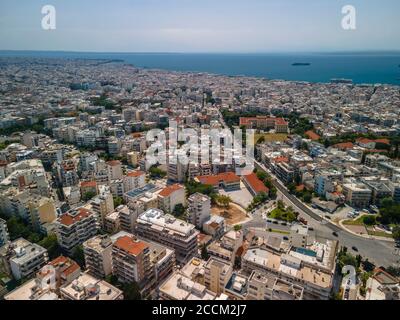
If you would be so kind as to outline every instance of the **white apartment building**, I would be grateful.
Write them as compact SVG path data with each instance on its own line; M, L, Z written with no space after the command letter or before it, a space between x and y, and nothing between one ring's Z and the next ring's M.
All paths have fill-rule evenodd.
M188 222L194 224L197 228L201 229L206 221L210 219L211 205L211 199L207 196L199 193L195 193L188 198Z
M349 183L343 185L343 193L345 197L347 203L352 206L358 208L363 208L368 207L371 201L372 193L372 191L365 185L361 183Z
M58 218L56 224L57 232L57 236L59 244L64 251L70 255L73 253L73 249L78 245L80 245L85 241L96 235L99 229L99 225L97 219L96 213L95 213L84 208L80 208L71 210L64 214Z
M166 246L166 247L174 249L177 261L185 263L192 257L197 254L197 237L200 232L196 230L194 225L185 222L163 212L163 211L156 209L150 209L139 216L136 222L135 233L139 236L161 244Z
M19 280L23 278L30 278L46 264L48 260L47 250L40 246L36 244L31 243L23 238L20 238L8 244L8 248L10 255L8 258L8 263L12 274L15 279Z
M128 192L132 190L144 187L146 183L145 180L145 173L141 171L131 171L126 174L123 179L124 192Z
M168 213L172 213L175 209L176 205L181 204L185 207L186 201L185 189L182 185L178 184L174 184L165 188L158 193L158 208Z

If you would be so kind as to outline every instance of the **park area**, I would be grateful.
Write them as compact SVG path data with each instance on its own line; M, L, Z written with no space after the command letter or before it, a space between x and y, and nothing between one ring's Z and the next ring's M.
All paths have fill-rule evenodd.
M211 212L213 215L217 215L222 217L225 218L226 224L229 225L235 225L243 223L247 221L248 219L247 213L238 205L234 203L230 203L229 207L220 206L216 205L211 208Z
M297 215L291 207L285 208L284 204L280 201L278 201L278 203L277 207L270 212L268 213L268 217L274 219L278 220L282 220L290 223L297 220Z
M392 238L392 234L377 226L376 215L362 215L356 219L343 221L343 225L348 229L353 232L362 235L366 235L375 236L379 237Z

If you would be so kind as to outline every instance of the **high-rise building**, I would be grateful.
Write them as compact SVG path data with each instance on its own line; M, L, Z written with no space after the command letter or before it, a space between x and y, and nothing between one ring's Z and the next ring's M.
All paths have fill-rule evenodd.
M83 243L83 247L85 260L85 265L87 270L91 275L101 279L107 276L112 273L112 262L111 258L112 248L112 242L108 235L98 235L94 237L87 240Z
M84 208L79 208L77 209L71 210L59 217L56 222L57 230L57 235L59 244L64 251L70 255L73 253L74 248L78 245L80 245L85 241L97 234L99 227L96 214L94 212Z
M207 196L199 193L195 193L188 198L188 222L194 224L197 228L201 229L204 223L210 218L211 206L211 199Z
M199 233L192 224L185 222L163 212L163 211L155 209L150 209L139 216L136 222L135 231L136 234L141 237L164 245L175 250L176 259L180 262L186 262L197 253L197 237Z

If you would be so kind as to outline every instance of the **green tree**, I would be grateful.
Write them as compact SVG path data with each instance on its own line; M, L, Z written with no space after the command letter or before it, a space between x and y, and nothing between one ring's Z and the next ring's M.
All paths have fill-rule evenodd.
M371 215L368 215L363 217L363 222L365 225L372 226L376 224L376 217Z
M139 286L138 285L135 281L134 283L126 284L123 285L122 289L124 297L124 300L142 300L142 299Z
M206 245L204 244L201 249L201 256L203 260L207 261L209 258L209 256Z
M87 192L82 196L82 200L85 201L85 202L90 200L96 196L96 193L94 192Z
M173 211L173 215L178 218L182 218L184 216L185 212L185 206L184 208L183 204L180 203L175 206Z
M72 253L72 257L71 257L77 264L83 268L85 266L85 262L84 255L83 246L81 245L77 245L79 246L74 247Z
M400 241L400 226L395 226L393 229L392 233L393 237L396 241Z
M61 249L58 243L57 236L54 234L52 234L42 239L38 244L46 249L47 249L49 257L52 260L56 258L61 255Z
M115 197L114 200L114 207L116 208L121 205L125 203L124 202L123 198L119 197Z

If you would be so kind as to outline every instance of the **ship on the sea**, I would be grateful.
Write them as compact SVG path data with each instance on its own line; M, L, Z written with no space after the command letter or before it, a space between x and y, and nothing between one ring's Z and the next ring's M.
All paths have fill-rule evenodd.
M309 66L312 64L308 63L302 63L296 62L298 63L293 63L292 66Z
M330 80L332 82L330 83L337 84L353 84L353 80L351 79L338 78L334 78Z

